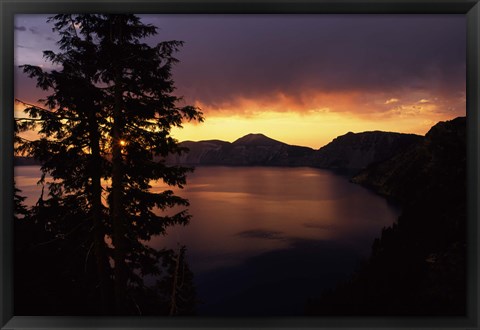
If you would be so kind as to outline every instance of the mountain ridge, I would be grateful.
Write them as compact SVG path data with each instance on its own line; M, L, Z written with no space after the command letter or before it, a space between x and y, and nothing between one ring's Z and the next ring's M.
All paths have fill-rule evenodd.
M385 160L393 156L393 155L419 141L423 137L419 135L393 132L386 132L377 130L357 133L349 132L335 138L329 143L319 149L315 156L314 164L316 167L338 169L362 169L373 163Z
M262 133L249 133L231 142L215 139L195 141L187 140L179 143L188 151L168 155L164 160L167 165L206 166L283 166L290 167L301 166L321 168L341 171L345 170L349 173L357 173L371 165L384 161L418 143L424 136L413 134L375 130L355 133L350 131L333 139L329 143L318 149L304 146L292 145L271 138ZM32 159L27 159L15 156L15 166L38 164ZM162 160L159 156L154 160Z
M370 164L384 160L422 138L418 135L393 132L386 132L377 130L357 133L349 132L334 139L326 145L318 149L302 146L288 144L271 138L261 133L251 133L241 137L232 142L223 141L218 139L195 141L184 141L180 143L181 147L186 147L189 151L180 155L169 155L166 159L167 164L178 165L209 166L217 165L232 166L306 166L340 170L361 170Z
M218 140L186 141L180 142L180 145L189 149L187 153L169 155L166 159L167 164L182 165L192 165L196 166L209 165L240 166L302 166L310 163L310 157L314 149L307 147L289 145L283 142L275 140L260 133L251 133L237 139L233 142Z

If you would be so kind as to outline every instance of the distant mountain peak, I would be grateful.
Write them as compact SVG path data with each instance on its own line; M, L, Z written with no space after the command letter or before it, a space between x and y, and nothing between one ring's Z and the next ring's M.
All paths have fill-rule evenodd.
M240 138L233 142L233 144L238 145L262 145L269 146L279 144L285 144L281 142L270 138L260 133L250 133Z
M323 168L347 170L358 170L366 168L370 164L383 161L415 145L426 137L418 135L374 130L356 133L350 131L334 139L328 144L317 150L306 147L291 145L271 138L261 133L250 133L236 140L232 143L218 140L190 141L185 141L180 144L190 151L181 155L171 155L166 163L171 164L206 165L237 166L310 166ZM443 132L451 126L440 124L427 133L428 137L443 136ZM461 122L461 118L455 121Z

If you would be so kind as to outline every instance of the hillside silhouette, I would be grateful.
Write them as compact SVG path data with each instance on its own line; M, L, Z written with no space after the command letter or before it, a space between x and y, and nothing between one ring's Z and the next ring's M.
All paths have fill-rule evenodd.
M400 202L403 210L397 222L391 226L383 229L380 237L373 242L371 256L354 276L348 281L341 284L318 299L313 299L307 305L307 313L315 315L465 315L466 309L466 121L466 117L460 117L453 120L438 123L419 141L413 146L380 163L373 164L352 178L353 182L364 185L383 195Z
M195 141L184 141L180 145L187 148L188 152L180 155L172 154L167 157L167 163L200 166L204 165L239 166L307 166L332 169L360 170L372 163L382 161L407 148L422 138L418 135L376 131L357 133L348 133L338 137L325 146L317 150L308 147L291 145L273 139L262 134L248 134L232 142L217 140Z

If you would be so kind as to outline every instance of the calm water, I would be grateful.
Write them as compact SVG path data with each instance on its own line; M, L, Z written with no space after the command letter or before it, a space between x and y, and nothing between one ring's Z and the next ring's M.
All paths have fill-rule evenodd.
M379 236L382 227L392 225L400 211L380 197L357 185L350 183L347 178L325 170L305 168L229 167L199 167L190 175L186 187L176 193L190 200L189 210L193 217L189 225L171 227L167 236L156 237L149 242L151 246L160 248L186 245L189 264L195 275L195 282L200 302L198 312L203 315L301 315L308 297L318 297L323 289L334 286L337 281L347 278L356 268L361 260L369 255L373 239ZM36 185L39 170L37 166L15 167L17 185L28 198L26 203L33 204L38 197L39 189ZM161 191L167 187L162 184L154 184L154 190Z

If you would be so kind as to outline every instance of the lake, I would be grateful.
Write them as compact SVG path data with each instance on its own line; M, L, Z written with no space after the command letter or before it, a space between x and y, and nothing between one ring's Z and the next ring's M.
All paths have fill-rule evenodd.
M153 247L162 248L183 245L187 246L187 259L195 277L195 284L199 301L197 310L199 315L236 316L301 315L308 298L317 298L324 289L332 288L339 281L347 279L370 253L374 238L379 237L383 227L391 225L398 217L400 210L381 197L360 186L350 183L348 177L325 170L310 168L250 167L198 167L189 177L185 189L174 189L178 195L189 199L192 218L189 225L170 227L166 236L156 237L148 243ZM37 199L40 190L36 183L39 177L39 166L20 166L15 168L17 186L27 198L26 204L33 205ZM161 191L167 187L163 184L155 183L152 190Z

